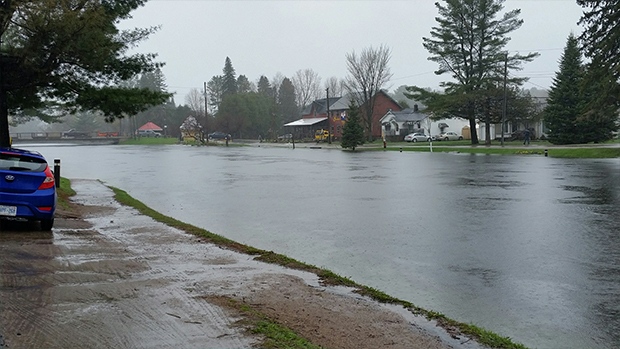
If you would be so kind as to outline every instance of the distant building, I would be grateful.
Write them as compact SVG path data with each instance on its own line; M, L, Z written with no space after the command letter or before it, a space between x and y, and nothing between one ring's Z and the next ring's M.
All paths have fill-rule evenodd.
M289 128L296 139L313 138L316 131L321 129L328 130L331 134L332 140L340 140L342 136L342 131L348 115L351 96L349 95L342 97L333 97L316 100L304 108L301 119L286 124L283 126ZM372 138L377 139L382 138L382 129L380 120L385 113L389 110L401 111L402 107L384 91L382 90L375 95L375 105L372 118ZM363 114L363 105L360 110Z

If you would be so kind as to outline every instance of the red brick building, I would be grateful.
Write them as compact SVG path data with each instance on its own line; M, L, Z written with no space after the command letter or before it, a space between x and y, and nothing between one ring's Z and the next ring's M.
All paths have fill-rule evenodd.
M346 121L351 100L350 96L337 97L315 100L302 111L302 118L293 122L283 125L289 129L296 139L313 138L315 131L320 129L329 130L333 140L341 140L343 127ZM389 110L398 111L402 110L401 106L384 91L382 90L375 95L375 104L372 119L372 135L373 139L378 139L382 137L382 130L380 120ZM363 108L360 109L362 113L361 117L364 118L363 113Z

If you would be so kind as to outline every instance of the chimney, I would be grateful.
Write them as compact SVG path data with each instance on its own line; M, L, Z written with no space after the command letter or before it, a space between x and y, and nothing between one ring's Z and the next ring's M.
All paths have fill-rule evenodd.
M414 104L414 112L418 112L418 105L416 104Z

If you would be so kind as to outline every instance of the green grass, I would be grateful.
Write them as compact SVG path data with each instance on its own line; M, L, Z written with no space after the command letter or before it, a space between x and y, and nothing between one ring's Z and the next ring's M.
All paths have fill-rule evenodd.
M120 141L120 144L125 145L164 145L175 144L179 143L178 138L172 137L142 137L138 138L131 138Z
M455 141L451 142L433 142L432 146L432 152L447 152L481 154L510 155L532 155L545 156L545 149L548 157L563 158L616 158L620 157L620 147L608 147L597 145L584 145L558 146L552 145L547 142L540 142L534 143L530 146L524 146L519 142L506 142L503 148L500 144L492 143L491 147L483 144L477 145L472 145L466 142L470 141ZM361 151L367 150L378 151L376 150L399 151L405 152L407 151L430 152L431 150L429 143L404 143L391 144L384 149L383 147L372 147L360 148ZM609 142L608 144L613 144L613 142Z
M284 255L278 254L272 251L266 251L242 244L162 214L150 208L140 201L135 199L122 190L111 186L116 200L121 204L133 207L141 213L167 225L197 236L201 237L207 241L228 249L255 256L257 260L313 273L320 277L322 283L328 285L340 285L355 288L355 292L369 297L380 302L401 305L414 313L422 315L430 319L435 319L445 328L455 329L476 339L479 343L492 346L494 348L517 349L526 349L523 345L514 342L509 338L503 337L473 325L459 322L448 318L441 314L419 308L408 302L390 296L379 290L366 286L360 285L348 278L337 275L331 271L298 261ZM274 324L270 325L261 325L260 331L285 331ZM302 343L301 346L274 346L269 348L315 348ZM285 335L280 340L284 341Z
M71 188L71 183L69 179L62 177L60 179L60 186L57 187L57 193L58 199L57 203L61 208L66 209L69 207L69 198L77 193Z

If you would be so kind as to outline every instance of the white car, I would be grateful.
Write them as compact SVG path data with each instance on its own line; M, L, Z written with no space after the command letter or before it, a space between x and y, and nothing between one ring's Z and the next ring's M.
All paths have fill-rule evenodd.
M413 133L406 135L404 138L405 141L410 142L416 142L421 141L423 142L427 141L431 141L431 137L426 135L423 133Z
M460 135L455 132L449 131L436 136L436 139L440 141L457 140L461 140L463 139L462 135Z

